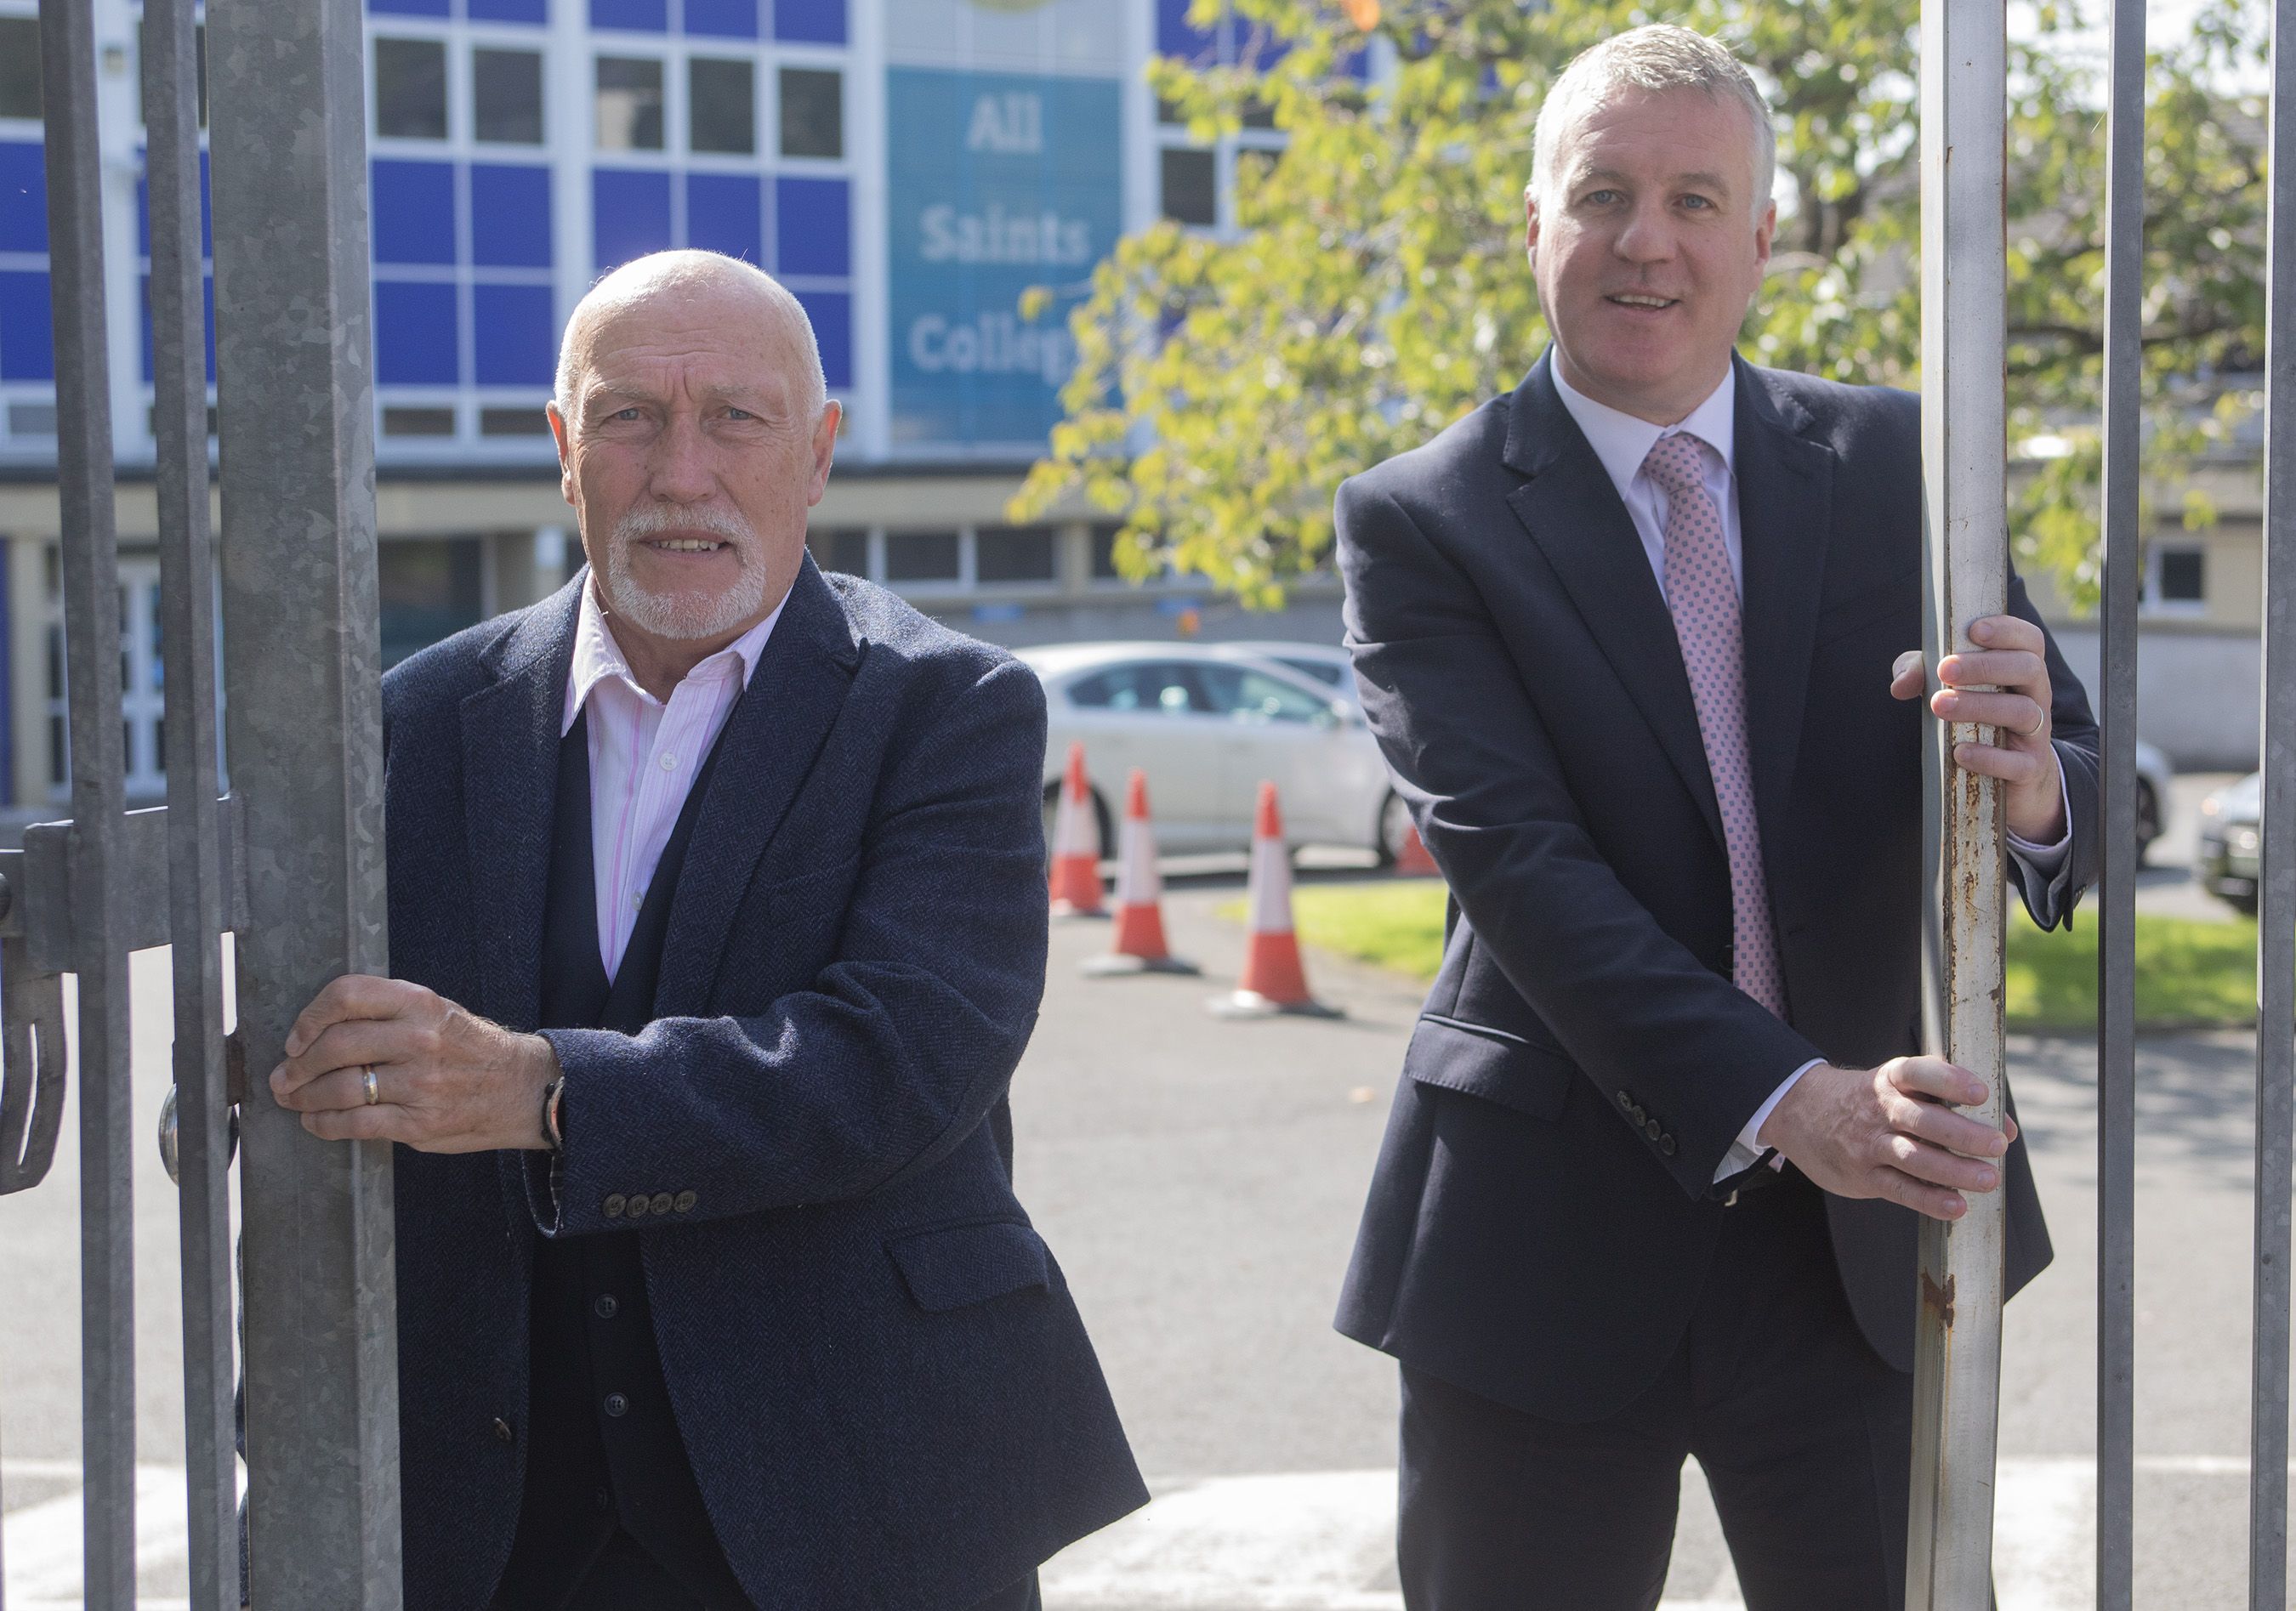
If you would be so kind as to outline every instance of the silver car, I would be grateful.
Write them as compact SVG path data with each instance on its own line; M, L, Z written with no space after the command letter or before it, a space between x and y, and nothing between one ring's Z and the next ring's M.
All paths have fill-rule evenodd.
M1391 789L1383 760L1354 701L1325 683L1239 646L1116 642L1050 646L1020 651L1046 687L1049 727L1045 785L1048 829L1071 742L1083 742L1104 854L1114 854L1114 818L1129 770L1139 766L1146 775L1159 849L1169 853L1238 850L1249 847L1259 782L1277 784L1289 842L1367 849L1390 864L1406 841L1409 816Z

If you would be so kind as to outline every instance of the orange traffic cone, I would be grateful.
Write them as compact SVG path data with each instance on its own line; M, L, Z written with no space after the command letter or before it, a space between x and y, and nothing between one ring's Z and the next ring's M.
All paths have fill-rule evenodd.
M1392 871L1398 876L1439 876L1439 870L1428 850L1414 823L1409 827L1406 842L1396 858Z
M1086 778L1083 743L1071 743L1055 824L1050 876L1051 911L1055 916L1105 916L1099 866L1100 851L1098 825Z
M1210 1002L1210 1010L1222 1017L1256 1018L1282 1014L1338 1018L1340 1012L1314 1000L1308 988L1292 915L1290 861L1283 838L1275 784L1263 781L1259 795L1247 895L1250 931L1244 964L1236 991Z
M1120 829L1113 945L1110 953L1086 961L1083 970L1091 977L1156 972L1195 975L1201 970L1195 965L1170 955L1160 915L1160 875L1148 806L1145 773L1136 767L1129 774L1125 819Z

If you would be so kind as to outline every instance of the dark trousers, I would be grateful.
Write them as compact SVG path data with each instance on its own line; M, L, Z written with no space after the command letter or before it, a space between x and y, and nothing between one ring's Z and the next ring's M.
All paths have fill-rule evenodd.
M1580 1426L1527 1415L1405 1366L1403 1372L1399 1566L1411 1611L1647 1611L1658 1603L1669 1561L1684 1459L1694 1454L1706 1473L1751 1611L1899 1611L1903 1604L1911 1438L1911 1378L1885 1365L1864 1341L1841 1289L1818 1190L1791 1169L1776 1183L1742 1196L1729 1210L1690 1329L1656 1381L1621 1412Z
M626 1533L616 1533L578 1587L564 1611L718 1611L684 1588ZM980 1603L972 1611L1041 1611L1037 1575L1033 1573Z

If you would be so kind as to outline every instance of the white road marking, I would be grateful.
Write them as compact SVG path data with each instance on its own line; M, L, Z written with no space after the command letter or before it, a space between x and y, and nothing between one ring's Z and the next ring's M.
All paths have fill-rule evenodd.
M1157 1498L1144 1509L1072 1547L1046 1565L1042 1576L1049 1611L1402 1611L1393 1568L1394 1470L1374 1469L1176 1479L1152 1484ZM1997 1580L2002 1611L2083 1611L2092 1604L2095 1465L2083 1458L2005 1460L2000 1468L1996 1533ZM78 1611L81 1604L82 1496L78 1486L7 1512L0 1525L0 1558L10 1611ZM138 1566L146 1577L179 1567L188 1551L182 1468L147 1465L137 1469ZM2154 1456L2138 1460L2140 1473L2189 1479L2245 1480L2249 1462L2240 1457ZM74 1461L12 1459L0 1462L0 1497L13 1484L64 1482L79 1475ZM1744 1611L1727 1571L1693 1599L1667 1599L1664 1611ZM1694 1468L1685 1473L1685 1507L1710 1505ZM187 1599L144 1597L139 1611L180 1611Z
M1146 1509L1062 1552L1042 1573L1046 1611L1401 1611L1393 1570L1394 1471L1365 1470L1173 1480L1151 1485L1157 1496ZM1999 1468L1995 1571L2001 1611L2084 1611L2093 1604L2095 1468L2091 1460L2066 1458L2005 1460ZM2240 1458L2200 1456L2140 1458L2140 1471L2173 1476L2245 1479L2249 1463ZM1666 1599L1663 1611L1745 1611L1727 1568L1718 1582L1701 1585L1696 1598ZM1684 1505L1710 1505L1694 1468L1685 1472Z

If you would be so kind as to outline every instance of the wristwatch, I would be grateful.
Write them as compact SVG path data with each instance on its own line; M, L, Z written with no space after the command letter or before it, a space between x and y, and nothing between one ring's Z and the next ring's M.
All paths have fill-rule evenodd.
M550 1081L543 1093L541 1108L541 1133L547 1149L554 1153L562 1152L564 1142L562 1118L562 1098L565 1077L562 1075Z

